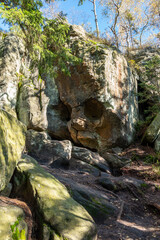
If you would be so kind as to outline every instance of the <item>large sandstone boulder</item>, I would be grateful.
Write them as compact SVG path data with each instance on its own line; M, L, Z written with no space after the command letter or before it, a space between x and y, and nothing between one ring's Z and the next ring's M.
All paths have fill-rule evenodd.
M96 240L96 230L95 225L93 220L84 208L72 199L69 194L66 188L60 182L38 165L36 161L29 156L25 155L22 160L18 164L17 169L14 180L15 186L15 191L17 195L23 196L26 200L33 204L34 203L36 213L39 220L50 227L52 231L56 232L59 236L58 240L59 239L64 238L62 239L77 240Z
M19 77L21 73L22 67L25 63L25 57L24 59L25 53L25 48L21 40L15 36L13 35L9 35L3 39L0 40L0 105L1 109L2 107L8 111L9 108L12 114L15 114L16 110L16 103L17 99L18 87Z
M67 123L69 114L67 107L60 101L59 96L58 90L53 77L45 76L43 80L39 77L39 71L35 68L31 70L31 61L26 50L22 40L15 36L10 34L8 34L4 39L0 39L0 107L11 113L14 116L18 115L18 119L24 123L29 129L42 130L47 130L54 137L63 139L70 138L70 135L67 127Z
M24 80L23 80L22 84L19 89L18 99L17 106L17 111L19 120L23 122L27 127L29 129L41 130L45 130L47 128L48 124L47 117L46 112L47 114L47 105L49 101L47 97L44 92L44 82L42 81L43 82L38 81L38 77L34 77L36 78L32 78L32 82L30 79Z
M69 47L72 49L72 53L83 60L81 64L74 66L69 66L71 76L67 76L60 74L56 80L61 100L67 107L71 109L71 119L68 123L68 127L72 138L74 142L90 148L99 150L99 151L119 145L123 146L129 143L133 140L134 129L134 125L137 119L137 98L135 94L137 90L137 75L129 66L125 58L121 53L106 46L95 42L87 37L87 36L83 30L83 34L79 34L80 30L79 27L71 27Z
M40 79L36 70L33 76L33 73L31 77L23 82L19 90L17 109L19 119L30 129L39 130L37 131L47 130L53 138L54 137L64 139L71 138L67 126L67 121L69 114L67 107L60 101L59 96L58 90L53 77L47 76L46 75L45 80Z
M7 111L0 110L0 191L2 191L8 184L13 174L16 165L19 160L20 160L22 152L24 148L25 144L25 136L26 130L25 126L14 117L6 112Z
M66 186L74 200L81 204L89 213L92 216L96 223L102 223L111 216L116 215L118 211L117 207L112 203L109 200L107 195L102 192L98 190L93 189L92 187L77 183L74 181L70 179L62 177L55 173L55 177L62 182Z

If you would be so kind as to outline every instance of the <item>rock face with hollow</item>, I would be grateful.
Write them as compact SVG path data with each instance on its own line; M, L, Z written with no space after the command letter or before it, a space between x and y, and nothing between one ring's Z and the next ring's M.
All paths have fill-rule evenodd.
M0 42L0 61L1 65L0 69L1 73L0 84L2 86L0 90L0 104L3 108L5 104L16 112L19 120L26 124L28 129L33 129L37 131L47 131L51 137L58 139L72 139L76 144L103 152L105 150L117 146L124 146L128 144L133 140L134 130L134 125L137 119L137 98L135 94L137 90L137 76L123 55L117 51L105 45L99 43L88 37L83 28L76 26L70 26L70 39L68 45L74 55L82 59L82 63L77 65L69 64L70 76L59 73L56 79L43 73L43 80L39 77L36 68L33 74L30 73L30 60L25 53L25 49L22 43L17 37L10 35Z
M137 90L137 75L128 64L124 56L119 52L104 45L95 42L87 37L87 33L79 34L81 28L77 26L72 26L70 34L70 41L69 45L72 50L73 54L83 59L82 64L75 66L69 66L71 74L71 77L60 74L58 75L57 83L61 101L71 110L71 118L67 125L74 142L90 148L102 151L108 148L119 145L123 146L131 142L133 138L135 121L137 120L137 113L138 109L137 98L135 94Z

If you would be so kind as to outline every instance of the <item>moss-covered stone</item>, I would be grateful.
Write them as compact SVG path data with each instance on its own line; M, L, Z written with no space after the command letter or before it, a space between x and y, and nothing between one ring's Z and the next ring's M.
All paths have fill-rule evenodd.
M160 113L157 114L157 115L151 123L147 129L143 137L142 141L148 142L149 143L153 143L156 139L160 131Z
M24 219L25 217L25 215L22 209L14 205L1 204L0 207L0 239L3 240L11 240L13 239L12 236L13 233L11 229L11 226L15 225L15 224L17 220L17 226L15 226L15 228L17 227L21 233L22 230L25 231L25 235L27 236L27 225ZM18 220L19 219L21 220ZM14 231L15 233L15 230Z
M23 197L32 199L34 200L41 218L48 225L59 235L70 240L92 240L96 239L96 230L95 225L93 220L86 210L82 206L72 199L64 185L61 183L50 174L46 172L43 168L39 166L37 162L32 158L26 155L25 155L22 160L18 163L15 177L20 179L19 182L20 186L17 186L16 194L23 194ZM23 178L23 181L20 180Z
M26 130L25 126L14 117L5 111L1 110L0 111L0 191L2 191L8 184L11 178L17 162L20 160L22 151L25 145L25 134Z

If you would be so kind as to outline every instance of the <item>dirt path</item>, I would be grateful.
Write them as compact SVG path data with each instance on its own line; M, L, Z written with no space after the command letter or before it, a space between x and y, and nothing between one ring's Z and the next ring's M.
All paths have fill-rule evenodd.
M109 216L107 220L100 224L97 221L98 235L98 240L160 240L160 178L152 179L153 172L152 171L151 165L146 165L139 159L133 162L131 166L123 169L122 172L123 176L129 177L131 176L137 178L142 179L146 181L146 186L144 183L144 189L140 192L133 188L113 193L105 189L97 183L97 177L94 176L86 172L83 173L78 171L57 169L53 169L47 166L43 166L46 170L52 174L57 178L64 184L66 184L64 178L69 179L84 186L94 190L97 190L106 195L107 195L111 202L118 208L118 212L117 216ZM133 153L133 148L130 152L130 154ZM151 175L151 178L147 177Z

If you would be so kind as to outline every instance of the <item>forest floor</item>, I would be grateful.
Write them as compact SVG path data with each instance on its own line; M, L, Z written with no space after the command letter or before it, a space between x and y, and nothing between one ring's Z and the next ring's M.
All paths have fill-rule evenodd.
M131 177L144 180L146 183L142 192L142 193L135 191L137 190L125 191L121 191L117 193L124 203L123 207L121 210L120 219L115 219L111 217L103 224L98 227L99 231L98 240L153 240L160 240L160 172L158 166L155 164L147 163L143 160L147 158L149 162L148 156L154 156L151 148L144 147L140 146L132 146L124 152L126 156L131 157L135 156L135 159L130 166L128 166L122 169L122 175L126 177Z
M113 193L105 189L97 183L97 177L85 172L82 174L81 172L68 170L58 169L53 169L43 166L46 170L52 174L57 178L62 178L60 177L68 178L77 183L82 184L86 187L88 187L102 192L103 194L110 195L111 199L115 198L113 204L118 208L118 212L117 216L110 216L102 223L96 222L98 231L98 240L160 240L160 173L158 167L156 164L146 163L146 158L148 162L149 161L153 161L154 152L151 148L140 146L142 145L132 145L122 153L125 156L133 158L132 164L128 166L121 169L121 174L126 177L131 177L144 180L146 184L145 183L141 191L139 191L135 188L131 188L127 190L124 190ZM65 183L63 180L62 182L64 185Z

